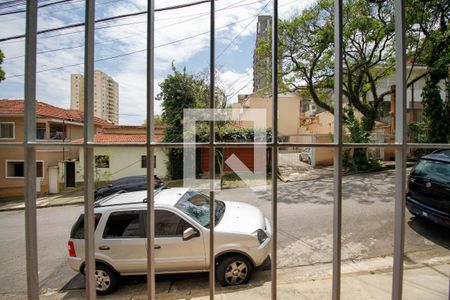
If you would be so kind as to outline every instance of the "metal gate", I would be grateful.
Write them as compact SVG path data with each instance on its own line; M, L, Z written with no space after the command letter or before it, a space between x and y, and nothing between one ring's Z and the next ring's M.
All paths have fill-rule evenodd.
M327 147L334 150L334 203L333 226L333 278L332 295L333 299L340 299L341 289L342 168L342 155L344 147L362 148L375 147L395 149L395 232L392 298L398 300L402 299L404 241L405 233L405 216L406 156L409 148L450 148L448 144L407 144L406 125L406 63L405 40L405 0L395 0L396 66L396 134L394 143L351 144L343 142L342 120L343 72L342 62L343 52L343 21L342 0L335 0L335 24L334 28L335 52L335 82L334 91L335 99L334 110L335 126L333 143L307 144L293 143L285 144L278 142L278 128L277 124L278 96L274 93L273 98L272 133L273 139L265 145L272 150L272 170L276 170L279 147ZM26 263L28 294L28 299L39 299L39 290L36 209L36 150L44 146L60 147L62 143L48 143L42 144L36 141L36 70L37 0L27 0L26 19L25 97L25 138L23 144L25 152L25 200ZM94 143L93 117L94 34L95 0L86 0L85 19L85 89L84 142L82 146L84 153L85 232L86 282L86 295L88 299L95 299L94 220L94 176L93 155L94 147L106 145ZM209 148L210 167L214 158L214 148L219 147L251 146L253 143L214 143L214 126L210 126L210 137L208 145L190 145L153 142L154 56L154 1L149 0L147 15L147 125L147 157L153 157L155 148L160 147L179 147L188 146ZM152 179L148 184L148 233L148 268L147 291L149 299L155 299L155 290L153 240L154 233L153 184ZM272 299L277 299L277 183L276 172L272 172L272 211L273 219L272 274L271 295ZM277 73L279 56L276 42L278 38L278 0L273 0L272 37L272 91L278 91ZM215 38L215 2L210 1L210 108L214 108ZM210 282L210 299L214 298L215 266L211 263L209 272ZM153 179L154 160L147 161L147 177ZM210 230L210 261L214 261L213 252L214 230ZM1 142L2 147L23 145L19 143ZM211 225L214 221L214 207L211 207ZM210 168L210 179L214 174L214 168ZM121 146L136 146L137 144L116 145ZM78 147L70 144L63 144L68 147ZM209 194L214 200L214 190Z

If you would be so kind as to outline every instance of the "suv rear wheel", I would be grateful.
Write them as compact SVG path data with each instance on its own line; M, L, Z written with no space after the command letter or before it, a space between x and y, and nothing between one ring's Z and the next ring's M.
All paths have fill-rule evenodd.
M253 266L251 262L245 257L241 255L232 255L225 258L219 262L216 271L216 275L217 279L222 286L227 286L244 284L248 282L250 278L253 271Z
M96 267L95 273L96 283L96 290L97 294L102 295L106 295L110 294L116 290L118 285L118 275L112 269L105 265L101 264L97 264Z

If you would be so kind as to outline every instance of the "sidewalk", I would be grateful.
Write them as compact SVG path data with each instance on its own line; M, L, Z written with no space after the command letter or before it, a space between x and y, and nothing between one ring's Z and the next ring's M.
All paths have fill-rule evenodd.
M75 190L53 195L44 195L37 198L37 206L38 208L58 206L75 205L84 203L84 197L83 190ZM0 199L0 211L4 211L23 210L25 206L24 198L18 197L19 198L7 199Z
M444 300L449 298L449 278L450 256L448 252L439 251L430 253L425 251L405 255L403 286L403 299L414 300ZM342 263L341 292L341 299L357 300L374 299L390 299L392 287L392 257L379 257L358 261L346 261ZM288 300L307 299L331 299L332 281L332 263L279 269L277 273L278 280L277 291L278 299ZM156 280L156 299L186 299L209 300L208 276L204 275L205 280L189 279L180 281ZM255 273L249 284L241 286L224 288L216 284L216 299L230 300L271 299L271 271L262 271ZM145 277L140 283L123 286L111 296L107 299L147 299ZM85 292L82 285L76 289L65 291L48 291L41 295L41 299L79 299L84 298ZM431 259L429 255L437 255Z
M414 269L409 269L404 272L403 299L414 300L420 300L424 299L431 300L443 300L448 299L448 274L449 264L430 266ZM382 300L391 298L392 282L392 272L387 273L365 274L347 274L342 276L341 283L341 299L357 299L361 300L366 299L376 299ZM278 285L277 294L278 299L315 299L319 300L332 298L331 291L332 281L331 277L326 279L310 280L302 282L285 284L281 283ZM270 284L258 288L228 293L219 293L215 298L224 300L233 299L270 299ZM209 297L194 297L189 299L207 300Z

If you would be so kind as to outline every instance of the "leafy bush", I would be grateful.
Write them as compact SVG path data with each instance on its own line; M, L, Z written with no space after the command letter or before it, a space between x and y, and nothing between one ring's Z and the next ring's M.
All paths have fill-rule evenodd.
M367 148L356 148L352 149L344 149L343 164L345 168L351 171L358 171L373 170L380 169L381 165L378 160L373 157L368 153ZM349 134L348 140L353 143L370 143L372 139L369 132L364 129L363 121L358 120L355 116L353 109L350 105L345 108L346 115L345 113L344 126L349 130L350 136Z

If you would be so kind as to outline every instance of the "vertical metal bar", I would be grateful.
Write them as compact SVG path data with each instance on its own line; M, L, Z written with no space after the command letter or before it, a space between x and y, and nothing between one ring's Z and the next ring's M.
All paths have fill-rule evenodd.
M150 135L147 136L149 140L147 143L147 207L147 220L146 222L147 242L147 299L151 300L155 299L155 280L154 257L154 229L155 225L154 202L154 158L153 160L154 152L154 148L150 146Z
M343 118L342 114L343 94L342 76L343 42L343 25L342 0L335 0L334 25L335 59L334 92L335 96L334 105L334 142L338 145L334 149L333 157L334 167L334 196L333 219L333 269L332 292L332 300L340 300L341 282L341 246L342 224L342 147L343 143L342 134L342 124Z
M93 148L94 137L94 62L95 6L95 0L86 0L85 23L85 50L84 73L84 153L84 222L85 226L84 230L85 242L85 276L86 298L91 299L95 299L96 295L95 266L95 262L94 215L94 169L93 165L94 157L94 146Z
M214 126L215 126L213 109L215 108L215 34L215 1L211 1L210 4L210 96L210 101L209 106L211 111L211 115L209 124L210 128L209 137L209 166L210 188L210 221L209 252L209 296L211 300L214 300L215 290L215 263L214 242L215 234L214 236L215 222L215 199L214 188L215 166L215 148L214 144L215 140Z
M277 299L277 232L278 228L277 199L277 193L278 187L277 183L278 153L278 0L273 0L272 34L272 93L273 97L272 110L272 144L273 142L272 155L271 177L272 185L272 217L273 221L272 248L272 264L271 275L272 279L271 288L271 299Z
M406 50L405 32L406 30L405 21L404 0L395 0L395 23L396 45L396 101L395 105L396 113L395 117L396 123L395 140L396 144L401 144L401 147L395 149L395 169L396 173L395 180L395 221L394 244L394 261L393 270L392 299L402 300L403 274L403 261L405 230L404 226L405 204L406 170L406 154L407 150L406 139Z
M36 140L36 58L37 36L37 2L32 0L28 0L26 12L26 29L25 88L24 92L25 96L24 111L25 135L24 145L25 159L24 163L25 199L25 222L26 254L27 290L28 299L39 299L38 253L37 236L37 220L36 197L36 150L33 144Z
M148 6L147 13L147 92L147 179L147 234L147 298L151 300L155 298L155 281L154 258L154 215L154 149L151 145L153 138L154 126L153 122L154 102L153 104L154 96L154 0L149 0L147 6Z

